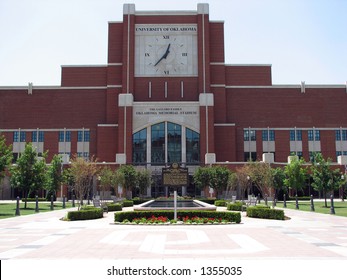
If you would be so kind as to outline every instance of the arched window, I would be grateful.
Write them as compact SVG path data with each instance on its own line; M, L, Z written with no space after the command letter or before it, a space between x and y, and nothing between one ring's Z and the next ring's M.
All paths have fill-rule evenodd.
M200 163L200 137L199 133L188 128L185 128L178 124L170 122L162 122L147 127L133 134L133 164L143 164L150 163L153 165L164 165L168 163L170 164L175 162L180 163L185 162L191 165L195 165ZM146 157L147 155L151 158L150 159ZM146 132L150 129L149 133Z

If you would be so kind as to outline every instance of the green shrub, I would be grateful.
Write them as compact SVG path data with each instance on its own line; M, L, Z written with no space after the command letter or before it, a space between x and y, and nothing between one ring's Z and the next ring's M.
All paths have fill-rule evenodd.
M285 216L284 215L284 211L282 210L276 209L272 209L264 207L255 206L253 207L248 207L247 210L247 216L250 217L258 218L267 219L284 220Z
M109 211L122 211L122 207L121 203L107 203L108 212Z
M125 207L132 207L134 204L132 200L125 200L123 201L122 202L122 206Z
M103 210L102 208L90 207L85 207L78 211L69 211L67 214L67 219L72 221L79 220L86 220L102 218L103 216Z
M227 210L234 211L241 211L246 209L246 206L239 201L237 201L233 203L228 203L227 206Z
M133 203L133 205L137 205L150 201L148 200L152 200L153 199L149 199L136 197L132 199Z
M225 220L229 222L240 223L241 221L241 217L240 213L231 212L203 211L194 210L190 211L178 211L177 214L178 217L189 217L189 218L197 216L203 218L210 218L221 219ZM116 212L114 218L115 222L122 222L125 220L131 221L136 218L142 218L159 217L161 216L166 217L170 220L174 219L174 211L166 210L160 210L156 211L138 211L120 212Z
M265 208L270 209L270 206L269 205L261 204L257 204L256 207L259 208Z
M227 201L225 200L215 200L214 204L215 206L219 206L224 207L222 206L227 206Z

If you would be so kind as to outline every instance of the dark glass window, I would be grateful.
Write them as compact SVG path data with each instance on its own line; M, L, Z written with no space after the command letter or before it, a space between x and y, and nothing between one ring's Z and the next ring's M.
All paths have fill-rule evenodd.
M176 124L168 122L167 125L167 134L168 140L167 138L168 152L168 163L181 162L182 160L182 132L181 125Z
M263 130L262 133L262 141L275 141L275 131L273 130Z
M59 142L71 142L71 131L65 131L65 138L64 135L64 131L59 131Z
M200 134L188 128L186 128L186 160L187 164L192 164L199 163L200 161Z
M320 141L320 131L318 130L308 130L308 141Z
M165 164L165 124L163 121L162 123L156 124L151 126L151 162L154 164Z
M347 130L342 130L342 140L341 137L341 130L336 130L335 133L335 140L338 141L342 141L340 140L346 141L347 139Z
M147 145L147 129L145 128L133 134L133 162L136 163L146 163L147 159L146 153Z
M255 152L244 152L244 160L245 162L250 161L256 161L257 159L257 153Z
M290 141L302 141L302 130L290 130ZM295 133L296 135L296 140L295 137Z
M255 130L244 130L244 141L256 141L256 134Z
M39 131L37 134L37 131L33 131L32 134L32 142L44 142L44 133L43 131ZM38 135L38 139L37 137Z
M90 131L78 131L78 142L90 142Z

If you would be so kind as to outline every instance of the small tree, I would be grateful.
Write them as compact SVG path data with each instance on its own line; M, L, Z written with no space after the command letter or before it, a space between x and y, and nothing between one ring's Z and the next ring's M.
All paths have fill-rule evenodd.
M196 186L199 190L206 188L204 187L209 187L211 183L212 177L211 167L201 167L197 168L193 176L193 179Z
M339 169L331 169L331 160L329 157L326 161L323 157L321 153L315 153L314 158L311 169L313 182L312 185L315 190L323 192L325 203L325 207L327 207L327 193L334 190L339 188L342 184L346 183L344 179L342 179L342 175Z
M131 165L123 165L117 169L117 173L119 183L124 187L127 193L126 196L127 198L131 198L131 193L133 189L136 185L137 181L136 171L134 167Z
M0 185L2 181L6 174L6 172L11 164L12 160L12 149L11 145L7 146L6 143L5 137L2 135L0 135Z
M101 196L103 199L104 192L107 191L108 191L116 186L117 186L117 177L116 172L115 172L108 166L101 169L99 175L99 183L100 191L103 192L103 195Z
M144 192L146 191L148 187L152 185L151 171L147 169L145 169L137 171L137 180L139 189L140 197L143 197Z
M264 198L267 196L271 196L272 195L271 190L273 187L273 182L272 169L270 165L266 163L262 162L251 162L247 164L248 172L249 175L252 181L258 189Z
M245 192L249 193L249 190L252 184L252 179L251 181L249 166L247 165L245 165L241 168L237 168L236 171L236 176L237 180L236 182L241 191L241 198L243 201Z
M282 190L286 193L287 193L287 189L284 184L285 176L284 170L282 168L278 167L276 168L274 168L270 171L272 171L273 182L273 186L275 190L275 199L278 195L278 193L281 189Z
M60 155L54 155L50 164L47 169L47 173L46 190L47 190L46 197L48 199L53 195L55 199L56 197L58 188L61 186L63 180L62 167L62 159Z
M304 162L305 163L303 159L298 160L298 157L294 156L289 164L285 166L284 172L286 177L284 181L284 185L288 188L290 189L294 189L297 196L298 191L303 189L306 180L307 174L307 169L303 167Z
M75 156L71 162L70 173L73 178L74 184L74 190L77 198L80 202L78 209L79 211L83 203L83 199L88 195L92 185L94 176L96 176L98 169L96 164L96 160L92 159L87 161L84 158Z
M38 159L37 153L35 149L30 142L25 147L24 151L19 158L16 165L14 165L11 171L11 175L10 183L13 188L18 188L22 191L25 202L25 208L27 207L27 203L26 199L31 193L35 193L38 189L45 186L47 177L46 176L46 162L45 164L46 152L43 156L41 160Z
M229 181L230 175L231 177L231 172L227 167L223 166L213 166L215 167L211 167L211 173L212 175L210 181L211 186L216 190L216 197L218 198L223 191L227 189Z

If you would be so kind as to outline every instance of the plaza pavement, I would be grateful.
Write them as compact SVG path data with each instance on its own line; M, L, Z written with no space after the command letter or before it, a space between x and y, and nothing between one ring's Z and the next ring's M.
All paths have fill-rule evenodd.
M60 220L70 209L55 211L0 220L0 260L9 260L105 260L130 259L134 260L175 259L179 258L221 260L235 259L242 260L270 259L334 260L347 261L347 218L330 215L285 209L285 214L291 219L284 221L255 219L246 217L242 212L242 224L218 225L118 225L113 223L114 212L105 213L104 218L95 220L69 222Z

